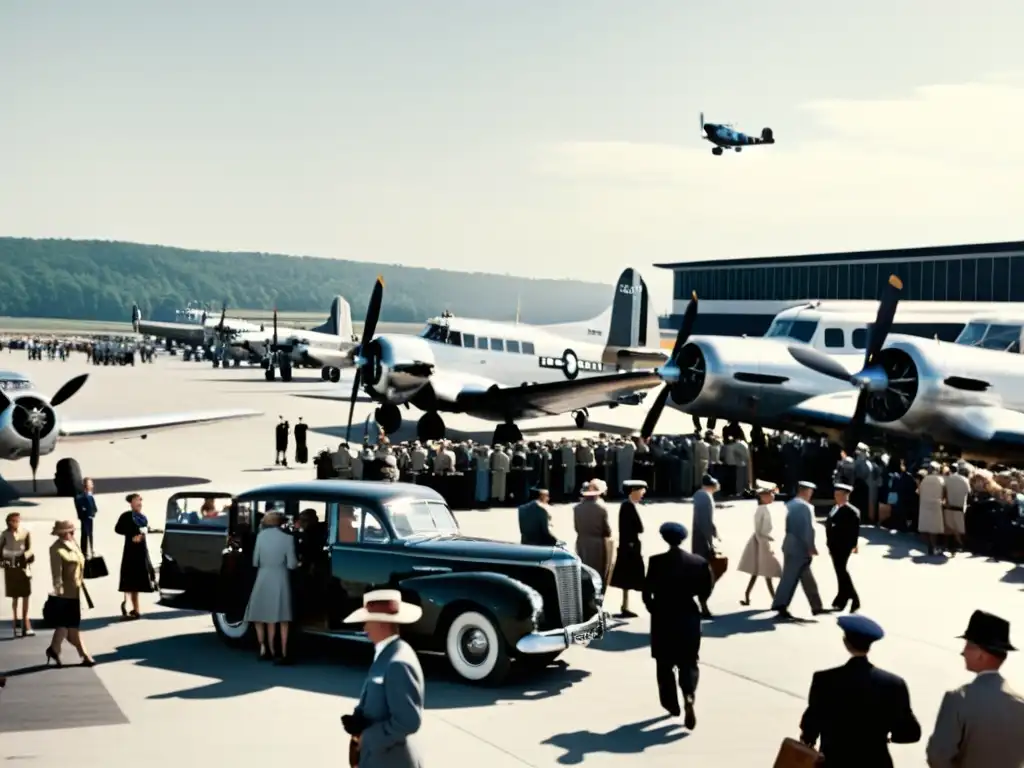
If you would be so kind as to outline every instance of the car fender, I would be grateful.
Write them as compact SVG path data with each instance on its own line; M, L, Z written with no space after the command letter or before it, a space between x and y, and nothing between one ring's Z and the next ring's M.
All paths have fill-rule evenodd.
M443 635L449 623L463 610L482 610L493 618L497 629L512 649L522 637L536 629L538 614L538 600L543 607L541 595L525 584L506 575L490 572L451 572L408 577L401 580L398 586L403 592L415 595L424 615L410 630L432 649L443 649L445 639Z

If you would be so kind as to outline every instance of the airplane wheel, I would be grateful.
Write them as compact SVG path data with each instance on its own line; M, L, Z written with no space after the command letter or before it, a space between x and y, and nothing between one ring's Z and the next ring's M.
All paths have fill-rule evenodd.
M330 377L330 368L326 366L321 369L321 377L323 381L329 381Z
M292 366L288 365L282 365L280 371L280 376L282 381L287 383L292 381L293 373Z
M573 413L573 417L576 425L578 428L582 429L586 426L587 420L586 414L581 411L577 411Z
M396 405L388 403L380 406L375 410L374 418L376 422L384 431L387 435L391 435L397 432L401 426L402 420L400 411Z
M330 381L333 383L337 383L340 381L341 373L340 369L335 367L331 367L329 372L330 376Z
M417 436L421 441L425 442L443 439L445 435L446 429L442 418L435 412L430 412L423 415L417 423Z
M274 368L268 366L265 371L265 379L268 381L274 381L276 376Z
M72 497L81 492L83 481L80 465L75 459L67 458L58 461L55 467L54 483L59 496Z
M716 147L712 149L712 154L716 156L721 156L723 153L723 149L720 147Z

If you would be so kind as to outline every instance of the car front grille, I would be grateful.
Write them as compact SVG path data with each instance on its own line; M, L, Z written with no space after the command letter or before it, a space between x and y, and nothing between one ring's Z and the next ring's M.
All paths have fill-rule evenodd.
M579 562L554 565L553 569L556 583L560 613L563 627L581 623L583 619L581 580L581 567Z

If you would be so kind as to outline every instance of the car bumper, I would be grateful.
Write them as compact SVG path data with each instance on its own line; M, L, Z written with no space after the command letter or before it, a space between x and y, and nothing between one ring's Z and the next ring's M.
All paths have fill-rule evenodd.
M519 653L528 655L554 653L562 651L574 645L588 645L591 641L601 638L606 633L607 615L603 610L599 610L594 616L582 623L563 628L541 632L535 632L525 636L516 643L516 649Z

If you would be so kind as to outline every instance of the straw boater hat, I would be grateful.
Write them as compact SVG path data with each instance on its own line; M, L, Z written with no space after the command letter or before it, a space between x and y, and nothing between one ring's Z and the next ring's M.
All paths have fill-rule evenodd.
M58 536L75 531L75 526L73 522L68 520L54 522L55 523L50 535Z
M584 488L581 495L585 497L596 497L606 494L608 489L607 484L602 479L593 479Z
M777 485L768 481L757 480L755 484L757 495L772 493L776 493L778 489Z
M412 624L419 620L422 615L422 609L418 606L403 602L401 592L393 589L372 590L364 594L363 607L350 614L343 623L352 624L371 622L378 622L398 624Z

